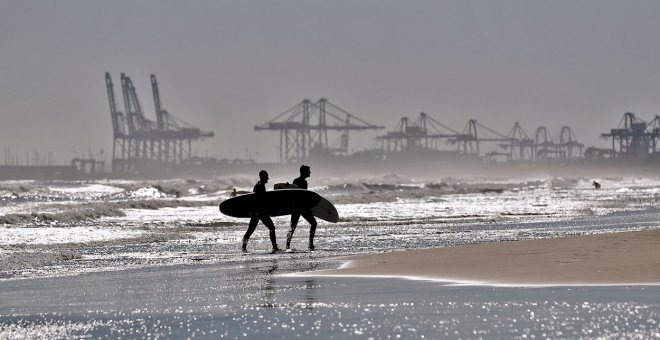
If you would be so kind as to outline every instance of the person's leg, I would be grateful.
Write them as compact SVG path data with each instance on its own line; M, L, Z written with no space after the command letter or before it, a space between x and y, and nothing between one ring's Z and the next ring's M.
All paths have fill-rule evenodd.
M273 252L278 251L279 251L276 240L275 226L272 220L269 215L265 215L259 217L263 223L269 230L269 234L271 242L273 248Z
M286 249L290 249L290 245L292 238L293 235L297 226L300 216L301 215L297 213L293 213L291 216L291 223L289 231L287 234L286 245Z
M242 243L242 250L243 252L247 252L247 244L251 235L252 235L255 230L259 220L260 219L256 216L252 216L249 222L248 228L243 238Z
M308 245L310 250L314 250L315 249L314 244L315 231L317 226L317 222L311 211L302 215L310 224L310 228L309 241Z

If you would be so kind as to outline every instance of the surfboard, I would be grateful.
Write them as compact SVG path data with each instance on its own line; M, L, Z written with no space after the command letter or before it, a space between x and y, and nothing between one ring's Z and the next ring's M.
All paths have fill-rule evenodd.
M294 184L291 184L287 182L288 183L278 183L274 184L274 190L289 189L301 189L301 188Z
M311 211L314 216L329 222L333 223L337 223L339 220L339 216L338 212L332 203L327 200L324 197L320 196L320 201L316 205L312 207Z
M317 193L306 190L298 189L282 190L268 191L259 195L252 193L231 198L222 202L219 207L221 212L226 215L234 217L243 218L251 217L253 213L257 213L261 206L271 216L278 216L289 215L295 211L310 209L320 201L321 197Z
M338 212L332 203L328 201L328 200L321 196L320 202L311 208L312 212L315 217L319 218L332 223L337 223L339 220L339 216ZM274 190L295 189L300 189L296 184L292 184L288 183L278 183L274 184Z
M239 218L248 218L258 212L260 205L271 216L280 216L289 215L297 211L302 211L311 209L314 216L332 223L338 222L339 218L337 210L329 201L318 194L312 191L301 189L279 189L281 190L268 191L258 195L252 193L228 199L222 202L219 206L220 211L226 215Z

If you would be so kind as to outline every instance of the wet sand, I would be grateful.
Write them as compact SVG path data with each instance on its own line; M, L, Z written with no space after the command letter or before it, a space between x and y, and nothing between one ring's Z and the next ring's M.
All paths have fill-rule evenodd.
M319 271L307 274L329 276L349 276L400 277L446 281L459 283L513 286L594 285L660 285L660 230L626 232L573 237L485 244L432 249L427 249L369 255L346 257L347 262L340 269Z

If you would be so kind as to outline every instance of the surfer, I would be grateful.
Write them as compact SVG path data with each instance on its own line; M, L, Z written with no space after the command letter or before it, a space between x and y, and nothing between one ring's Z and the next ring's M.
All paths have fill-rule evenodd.
M592 184L593 185L595 189L599 189L601 188L601 184L594 180Z
M264 170L259 171L259 180L254 187L253 190L257 197L256 202L257 205L255 214L254 212L250 219L248 228L242 240L242 251L247 253L247 244L250 237L258 225L259 219L269 230L269 234L273 249L273 253L279 251L276 241L275 227L271 218L264 208L264 204L260 198L261 194L266 193L266 188L265 184L267 183L269 178L268 173Z
M230 195L230 198L236 197L242 195L244 195L250 193L249 191L237 191L237 190L235 187Z
M308 246L310 251L315 249L313 241L314 241L315 231L317 224L316 220L310 209L306 210L292 213L291 218L291 224L290 229L287 235L286 246L286 250L290 249L290 245L293 235L298 223L300 216L301 216L310 223L310 229L309 242ZM301 176L293 180L293 184L303 189L308 189L308 184L305 178L309 178L311 175L311 171L310 167L306 165L302 165L299 170Z

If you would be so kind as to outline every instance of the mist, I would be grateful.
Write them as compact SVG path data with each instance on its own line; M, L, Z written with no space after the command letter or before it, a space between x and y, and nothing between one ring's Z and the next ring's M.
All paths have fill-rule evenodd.
M563 125L571 126L580 142L588 146L608 146L599 134L617 126L624 112L630 111L649 121L659 110L660 70L657 66L660 44L659 2L575 1L530 2L522 1L370 1L186 2L168 1L116 2L42 1L0 3L0 144L19 155L52 152L57 163L67 164L74 156L103 153L108 162L112 145L112 131L103 75L108 71L117 79L122 71L133 79L146 114L155 117L148 75L157 75L164 109L197 127L214 131L216 137L194 144L194 152L201 156L224 158L256 157L258 162L275 162L278 158L278 133L253 131L253 126L266 122L302 100L325 97L360 118L391 130L403 115L413 119L422 111L460 132L470 118L505 134L518 120L529 135L543 125L555 136ZM351 136L350 149L356 151L371 147L380 131L357 132Z

